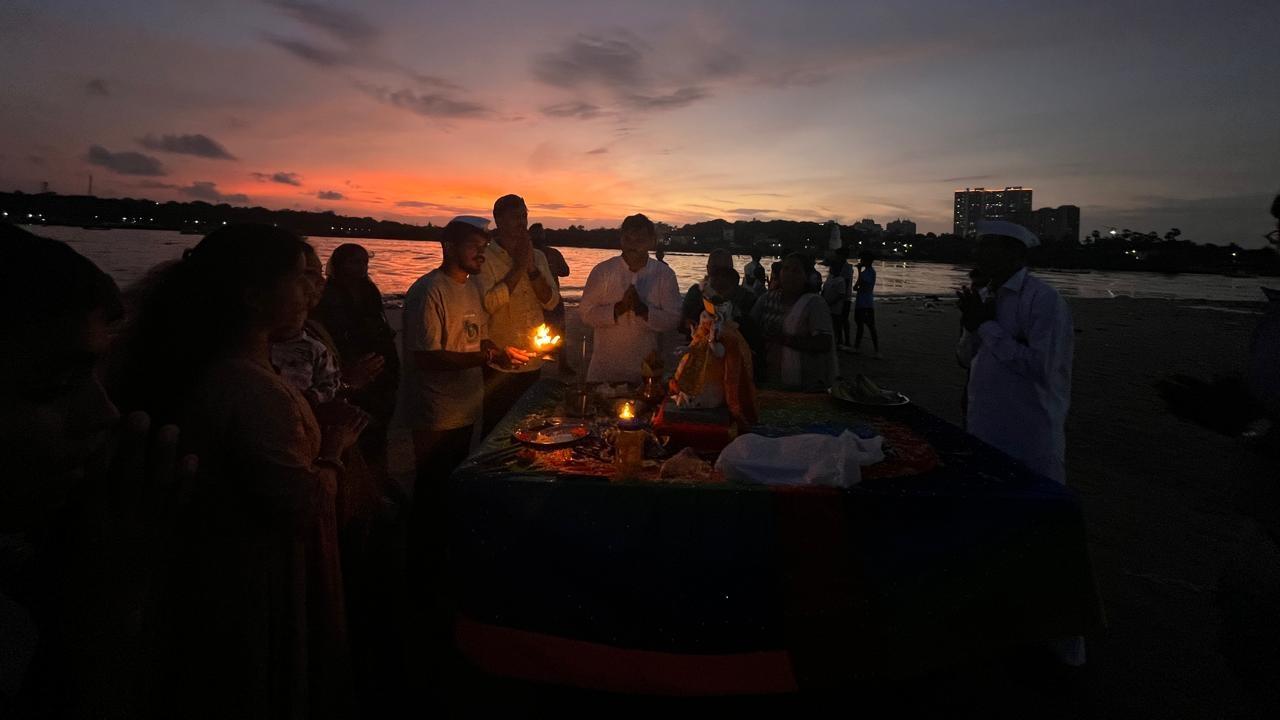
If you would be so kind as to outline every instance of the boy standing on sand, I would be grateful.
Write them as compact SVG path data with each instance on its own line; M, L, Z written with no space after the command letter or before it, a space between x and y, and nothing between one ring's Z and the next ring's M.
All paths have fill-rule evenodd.
M876 272L873 267L874 255L868 251L864 251L860 256L858 280L853 287L855 295L853 312L856 331L853 348L854 352L859 352L865 326L869 330L876 357L879 357L878 335L875 323L874 296L876 281Z

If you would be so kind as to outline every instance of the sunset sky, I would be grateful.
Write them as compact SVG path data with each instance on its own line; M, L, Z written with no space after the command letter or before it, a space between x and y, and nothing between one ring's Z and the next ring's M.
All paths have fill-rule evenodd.
M827 2L707 2L319 0L146 1L5 0L0 18L0 189L84 193L91 172L96 195L220 201L439 223L458 213L489 214L494 198L511 191L525 196L536 222L612 226L636 210L672 224L705 219L916 220L922 231L950 231L952 191L968 186L1033 186L1036 206L1081 205L1084 231L1114 226L1146 231L1180 227L1190 239L1259 246L1269 226L1267 208L1280 182L1280 2Z

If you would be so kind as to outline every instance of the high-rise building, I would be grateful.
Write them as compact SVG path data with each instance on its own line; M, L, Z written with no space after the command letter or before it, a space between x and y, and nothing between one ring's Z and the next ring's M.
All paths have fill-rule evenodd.
M878 237L883 234L884 230L882 226L870 218L864 218L853 225L854 229L863 233L871 237Z
M1002 189L968 188L955 192L953 232L958 236L972 237L975 233L978 220L1005 220L1024 223L1031 214L1032 206L1032 189L1019 186L1008 186Z
M914 238L917 233L917 227L915 223L908 219L897 219L886 224L886 234L890 236Z
M1038 236L1041 241L1046 243L1061 242L1079 242L1080 214L1080 207L1072 205L1064 205L1056 208L1041 208L1034 211L1031 215L1029 223L1022 223Z

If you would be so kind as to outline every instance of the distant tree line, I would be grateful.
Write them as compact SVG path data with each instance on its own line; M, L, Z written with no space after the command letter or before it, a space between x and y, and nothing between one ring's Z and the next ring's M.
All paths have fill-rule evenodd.
M163 229L196 232L224 223L248 222L274 224L307 236L438 240L442 228L429 224L425 226L320 212L240 207L199 201L162 203L144 199L14 193L0 193L0 210L9 213L1 219L19 223ZM1233 244L1225 246L1197 243L1183 237L1180 229L1174 227L1164 233L1123 230L1090 233L1079 241L1052 241L1031 251L1032 266L1048 268L1147 271L1166 273L1199 272L1256 275L1280 275L1280 255L1268 248L1247 250ZM663 229L663 247L674 252L705 252L722 247L744 254L757 247L768 257L800 252L819 257L827 252L831 225L812 221L769 220L731 221L718 219ZM886 259L964 264L971 260L976 240L946 234L922 233L912 237L872 234L852 225L840 226L841 238L853 257L867 249ZM549 244L568 247L617 248L619 238L618 228L570 227L545 231Z

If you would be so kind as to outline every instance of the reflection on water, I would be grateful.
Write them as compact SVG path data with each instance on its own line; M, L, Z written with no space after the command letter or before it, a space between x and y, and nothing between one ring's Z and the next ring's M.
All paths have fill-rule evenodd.
M1147 273L1044 271L1038 274L1066 296L1090 298L1119 297L1261 301L1258 279L1205 275L1160 275ZM129 285L157 263L180 258L183 249L194 245L200 237L169 231L125 230L98 231L72 227L34 227L33 232L66 241L113 276L121 286ZM395 297L403 294L414 280L440 264L439 243L376 239L363 239L358 242L373 253L369 271L384 295ZM878 264L877 294L883 296L949 295L967 281L967 269L946 264L887 262ZM562 294L568 299L578 299L590 271L597 263L616 255L616 251L580 248L562 248L572 273L561 281ZM682 291L702 279L705 272L706 255L671 254L665 258L676 274ZM349 240L319 237L309 239L324 260L335 247ZM740 270L750 260L747 256L735 256L735 266ZM1261 279L1263 283L1276 284L1268 279Z

